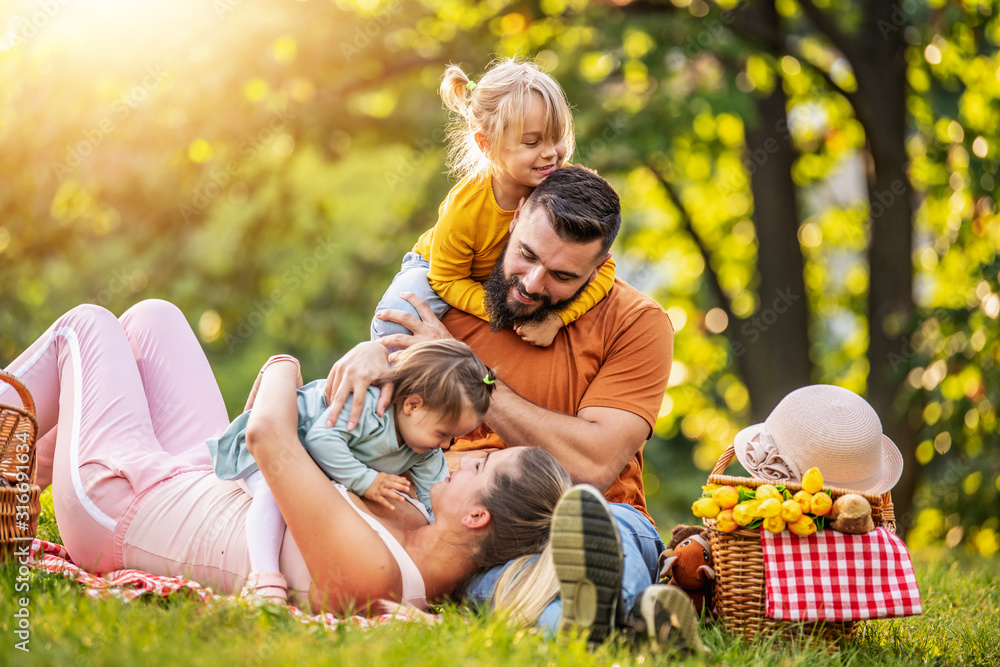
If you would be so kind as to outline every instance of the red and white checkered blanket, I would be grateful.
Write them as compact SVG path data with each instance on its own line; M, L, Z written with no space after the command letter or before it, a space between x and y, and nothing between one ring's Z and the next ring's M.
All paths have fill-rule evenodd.
M766 615L772 619L795 621L845 621L908 616L922 614L919 592L908 552L900 538L882 527L863 535L850 535L831 530L825 530L806 537L799 537L787 531L775 534L762 530L762 541L765 569L766 593Z
M88 573L70 561L68 551L61 545L34 538L24 561L32 568L60 575L83 584L85 588L84 593L92 598L113 597L126 601L131 601L144 596L157 596L166 597L180 593L207 603L222 603L237 600L231 596L220 595L194 581L181 577L161 576L137 570L123 569L101 574ZM292 616L304 622L324 625L332 629L345 623L353 627L363 628L377 626L389 621L414 620L403 612L372 617L356 616L341 619L330 613L315 615L306 614L294 606L288 605L287 610Z

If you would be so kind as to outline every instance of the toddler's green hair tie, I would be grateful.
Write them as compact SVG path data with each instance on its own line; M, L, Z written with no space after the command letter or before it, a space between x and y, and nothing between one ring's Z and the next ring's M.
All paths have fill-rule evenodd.
M492 375L488 372L484 377L483 380L484 384L488 385L492 385L491 386L495 384L495 378L490 376Z
M477 85L475 81L471 80L469 80L466 86L467 90L471 92L475 89Z

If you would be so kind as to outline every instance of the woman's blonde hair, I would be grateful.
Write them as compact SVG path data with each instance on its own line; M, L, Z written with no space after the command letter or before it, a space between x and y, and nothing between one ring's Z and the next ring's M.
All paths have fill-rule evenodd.
M393 367L373 384L379 385L389 382L394 383L393 404L398 410L408 396L419 395L428 409L439 412L444 419L453 424L458 422L466 407L481 415L485 415L489 408L491 395L495 386L496 374L474 354L467 344L452 338L418 343L402 351Z
M544 610L559 594L559 583L552 558L552 547L550 542L545 547L541 554L523 556L513 561L504 571L494 588L494 592L490 602L493 609L499 613L504 614L516 625L526 627L535 625Z
M493 173L497 164L480 149L474 135L481 132L487 139L491 147L503 146L505 132L512 129L519 138L532 95L539 95L545 104L544 139L565 142L566 150L564 161L569 162L575 147L572 118L564 92L558 83L532 61L523 59L505 58L493 62L480 80L471 85L469 76L458 65L449 65L444 72L440 87L440 95L446 106L454 115L448 131L449 143L449 169L460 180L472 174Z

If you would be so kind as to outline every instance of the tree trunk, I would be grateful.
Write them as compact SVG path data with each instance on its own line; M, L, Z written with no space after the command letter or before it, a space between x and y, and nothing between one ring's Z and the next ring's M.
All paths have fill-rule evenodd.
M761 422L787 393L811 382L812 366L809 355L809 314L804 282L804 263L798 238L799 214L796 188L790 172L796 156L788 130L786 109L787 99L779 75L773 90L767 95L755 97L757 124L746 129L747 163L751 172L751 188L754 205L753 217L758 241L759 309L748 319L734 322L734 339L740 343L733 348L737 363L750 395L752 419ZM755 20L775 31L779 32L779 18L773 1L767 0L748 9Z
M903 475L893 492L898 531L902 534L913 524L912 501L918 475L916 431L898 400L900 386L909 365L905 358L910 347L899 333L914 313L913 282L913 189L907 173L908 158L905 145L906 109L906 75L905 48L902 28L884 34L878 26L892 25L892 2L879 0L869 5L865 23L868 33L864 41L865 65L857 71L858 95L865 105L866 130L875 173L869 182L870 218L868 319L870 335L868 354L869 365L868 398L882 420L884 431L900 449L904 463Z

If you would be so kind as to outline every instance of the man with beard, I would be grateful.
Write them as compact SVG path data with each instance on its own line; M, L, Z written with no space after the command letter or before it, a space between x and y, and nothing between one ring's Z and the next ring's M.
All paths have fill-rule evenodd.
M518 248L519 253L508 263L507 259L511 236L507 241L490 276L484 283L484 304L489 317L490 330L494 332L512 328L516 331L522 325L545 320L549 314L563 311L580 296L611 256L609 250L619 230L621 221L619 199L610 187L588 190L588 185L595 183L596 175L580 167L562 173L550 186L530 198L530 205L525 209L525 199L517 207L511 227L513 232L523 208L526 216L536 210L542 210L547 220L556 221L552 228L560 240L582 245L582 266L596 262L596 268L568 298L560 289L555 294L543 291L530 292L520 274L507 272L505 268L509 263L513 267L518 256L531 260L525 253L533 255L531 248ZM581 277L578 273L562 271L552 275L557 282L566 284ZM588 248L592 253L596 245L598 251L591 257L586 256ZM539 239L534 244L545 244L548 239Z
M484 304L490 317L489 321L490 331L495 332L507 329L517 330L522 325L545 320L550 313L558 313L573 303L585 289L588 283L584 283L571 297L554 303L551 297L544 294L531 294L520 279L515 276L506 277L504 257L509 247L509 240L505 245L500 258L487 280L483 283L485 295ZM512 289L516 289L517 300L509 303L507 299L508 294L513 294ZM529 305L536 306L532 310Z
M662 587L655 586L657 557L664 548L647 513L642 481L642 448L652 431L662 403L672 360L672 327L663 307L618 278L605 299L558 333L552 345L543 348L526 343L516 334L516 327L567 307L607 260L621 221L619 197L604 179L583 167L568 166L556 170L517 208L506 247L490 278L484 284L489 322L452 308L439 323L423 300L407 295L421 317L399 311L382 311L376 315L405 325L414 335L393 334L377 342L362 342L333 366L327 384L327 398L335 413L351 393L359 394L388 367L386 347L404 347L421 340L452 336L467 343L499 378L484 424L451 445L452 453L523 445L544 448L556 457L575 481L601 489L617 522L625 555L621 583L623 610L639 617L644 633L658 633ZM560 574L562 595L573 604L551 603L540 616L539 625L588 630L592 639L600 640L615 627L615 606L592 602L602 591L587 580L592 573L588 565L575 583ZM472 598L488 599L504 568L498 568L473 582L468 592ZM696 628L692 638L688 627L680 632L690 647L698 647ZM386 388L379 406L389 403ZM679 615L692 617L685 607Z

